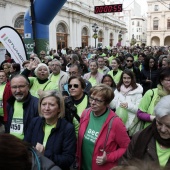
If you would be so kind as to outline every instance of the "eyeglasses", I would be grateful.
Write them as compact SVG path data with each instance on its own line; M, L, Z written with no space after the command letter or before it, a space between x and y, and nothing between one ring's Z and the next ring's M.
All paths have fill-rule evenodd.
M78 84L68 84L68 87L69 89L73 87L76 88L80 87L79 86Z
M97 103L95 104L99 104L105 101L103 100L96 99L90 96L89 98L89 102L91 102L95 101Z
M19 89L23 89L28 85L20 85L18 86L11 86L11 89L15 89L16 91L17 87Z
M78 73L76 72L69 72L69 75L76 75Z
M133 60L126 60L127 62L131 62L132 64Z

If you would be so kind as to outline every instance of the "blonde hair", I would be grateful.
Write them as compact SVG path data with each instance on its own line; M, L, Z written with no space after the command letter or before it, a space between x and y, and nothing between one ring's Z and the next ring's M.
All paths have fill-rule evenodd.
M55 97L56 99L56 103L58 104L60 111L59 115L58 113L58 118L62 118L66 115L64 115L65 111L65 108L63 96L62 97L61 93L55 90L50 90L42 92L41 96L40 94L39 102L38 106L39 114L41 114L41 104L43 100L44 99L48 97Z

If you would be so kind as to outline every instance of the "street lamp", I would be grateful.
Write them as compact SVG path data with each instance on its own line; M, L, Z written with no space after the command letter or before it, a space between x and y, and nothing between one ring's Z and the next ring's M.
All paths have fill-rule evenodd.
M94 31L93 37L95 40L95 49L96 47L96 40L98 37L97 33L99 28L97 24L95 22L92 26L93 33Z

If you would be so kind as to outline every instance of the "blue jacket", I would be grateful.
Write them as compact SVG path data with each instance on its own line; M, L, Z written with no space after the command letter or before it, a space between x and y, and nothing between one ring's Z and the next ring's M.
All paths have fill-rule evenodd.
M24 103L23 104L23 108L24 112L23 117L24 130L23 130L24 132L24 136L25 134L25 133L29 125L29 124L33 118L39 116L38 109L38 98L37 98L33 96L29 93ZM12 96L11 96L8 101L7 106L8 119L7 122L5 129L6 133L10 133L10 128L13 116L14 110L14 106L15 98Z
M69 123L64 119L58 119L58 120L56 128L53 128L49 137L46 144L44 155L45 156L51 160L58 166L63 170L67 170L75 160L76 144L76 139L74 127L71 123ZM43 130L45 122L45 118L39 117L37 117L32 120L24 138L24 140L30 143L35 147L37 143L43 144L44 134L44 130Z

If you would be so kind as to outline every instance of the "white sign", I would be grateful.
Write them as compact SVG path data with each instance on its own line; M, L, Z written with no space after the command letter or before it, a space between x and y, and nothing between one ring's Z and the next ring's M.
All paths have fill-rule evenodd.
M14 28L7 26L5 26L0 28L0 40L4 46L8 51L11 55L11 56L15 61L15 62L20 64L21 66L22 64L26 59L26 51L22 38Z

